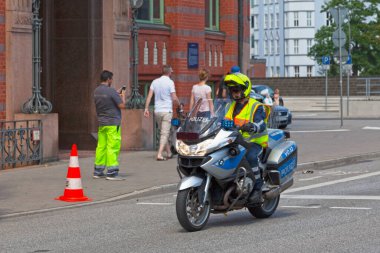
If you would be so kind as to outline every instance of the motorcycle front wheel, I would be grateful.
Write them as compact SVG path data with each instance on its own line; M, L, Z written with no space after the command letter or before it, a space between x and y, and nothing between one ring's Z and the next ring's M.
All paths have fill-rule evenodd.
M262 205L261 206L253 207L248 208L249 211L254 217L259 218L267 218L271 216L275 211L276 210L279 203L280 197L280 195L278 195L278 196L272 199L265 199Z
M183 190L178 192L176 202L176 212L179 222L184 229L190 232L198 231L202 229L206 224L208 220L210 213L211 206L210 205L210 198L209 196L204 207L201 207L202 200L199 199L198 188L191 188Z

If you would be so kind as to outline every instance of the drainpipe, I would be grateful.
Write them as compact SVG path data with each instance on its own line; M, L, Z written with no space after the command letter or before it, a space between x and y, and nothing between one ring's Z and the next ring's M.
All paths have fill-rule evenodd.
M244 0L238 0L238 64L243 71L242 65L243 63L243 43L244 37L243 16L244 4Z

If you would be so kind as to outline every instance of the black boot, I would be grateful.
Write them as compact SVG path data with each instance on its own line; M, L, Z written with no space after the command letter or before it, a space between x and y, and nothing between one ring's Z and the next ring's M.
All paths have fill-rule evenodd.
M258 178L255 180L255 184L251 193L248 199L248 205L255 205L259 204L263 202L262 192L263 180L262 178Z

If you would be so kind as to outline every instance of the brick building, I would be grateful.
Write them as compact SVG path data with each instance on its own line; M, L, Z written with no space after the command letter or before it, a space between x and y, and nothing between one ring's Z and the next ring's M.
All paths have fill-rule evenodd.
M126 0L41 0L40 16L42 20L42 66L41 75L42 93L53 105L53 113L59 119L53 122L51 128L57 127L59 136L48 136L58 142L60 148L68 148L73 143L77 143L80 149L93 149L97 143L91 134L97 131L97 125L92 93L97 83L102 69L108 69L114 72L114 86L118 88L127 83L129 93L131 89L131 69L130 52L132 45L130 24L131 16L130 2ZM212 75L209 85L213 86L231 66L240 63L245 73L249 67L249 0L207 0L203 1L185 0L145 0L138 14L138 22L140 27L138 40L139 48L139 63L138 67L140 91L144 96L149 86L150 82L161 74L161 67L165 64L171 64L175 72L173 78L175 82L178 95L182 102L188 103L191 88L198 80L198 70L204 67L210 70ZM21 114L21 107L32 95L32 0L0 0L0 120L13 120L31 117ZM137 132L146 122L137 116L140 112L122 112L130 118L137 119L134 123ZM128 139L124 149L133 148L138 139ZM128 129L123 135L135 135ZM193 60L188 60L189 49L191 55Z

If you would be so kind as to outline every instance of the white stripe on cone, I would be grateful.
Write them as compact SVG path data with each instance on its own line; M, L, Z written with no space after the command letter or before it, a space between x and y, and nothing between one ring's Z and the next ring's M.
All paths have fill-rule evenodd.
M75 190L82 189L81 179L79 178L67 178L66 183L66 189Z
M70 156L70 158L69 167L74 168L80 167L79 166L78 156Z

